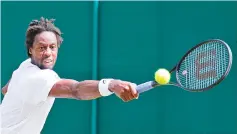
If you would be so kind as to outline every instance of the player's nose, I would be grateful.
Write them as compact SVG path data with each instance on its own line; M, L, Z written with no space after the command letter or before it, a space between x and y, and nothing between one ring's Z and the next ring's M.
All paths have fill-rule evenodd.
M44 54L46 58L47 57L51 56L52 52L52 51L49 47L45 50Z

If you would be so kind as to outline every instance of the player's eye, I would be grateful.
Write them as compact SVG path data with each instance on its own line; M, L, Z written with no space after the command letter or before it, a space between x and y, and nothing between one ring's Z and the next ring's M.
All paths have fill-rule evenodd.
M39 51L43 51L44 49L44 47L42 45L39 49L41 50Z
M56 47L56 45L54 45L50 46L51 49L55 49Z

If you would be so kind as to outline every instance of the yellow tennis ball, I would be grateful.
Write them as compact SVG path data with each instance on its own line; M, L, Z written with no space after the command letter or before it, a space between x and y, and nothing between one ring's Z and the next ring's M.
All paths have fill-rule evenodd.
M171 75L170 77L170 75L169 71L165 69L161 68L162 69L158 69L155 73L155 81L160 84L163 85L169 83Z

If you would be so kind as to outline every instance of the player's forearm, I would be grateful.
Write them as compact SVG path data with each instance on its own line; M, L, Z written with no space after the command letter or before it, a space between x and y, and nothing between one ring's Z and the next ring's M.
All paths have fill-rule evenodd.
M8 86L9 82L1 89L3 90L1 90L3 95L5 95L8 89Z
M79 82L74 80L68 79L63 79L56 83L51 90L49 95L58 98L70 98L82 100L89 100L97 98L101 96L98 89L98 85L99 81L93 80L87 80Z
M7 91L7 87L5 86L4 86L1 91L2 91L2 94L5 95Z
M99 81L93 80L87 80L79 82L78 83L77 81L73 87L73 94L74 98L82 100L90 100L95 99L99 97L101 97L100 93L98 89L98 87Z

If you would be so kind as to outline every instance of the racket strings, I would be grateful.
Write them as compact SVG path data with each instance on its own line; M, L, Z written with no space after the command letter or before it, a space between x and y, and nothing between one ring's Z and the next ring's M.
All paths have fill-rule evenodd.
M213 84L221 78L227 70L229 62L229 54L228 50L225 45L224 46L221 42L215 41L204 44L198 47L188 54L182 62L178 71L178 77L181 85L185 87L186 88L193 90L202 89L207 87Z

